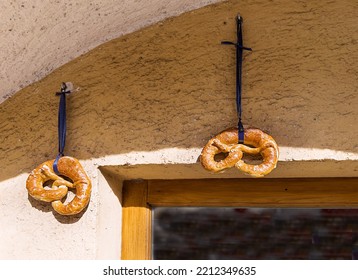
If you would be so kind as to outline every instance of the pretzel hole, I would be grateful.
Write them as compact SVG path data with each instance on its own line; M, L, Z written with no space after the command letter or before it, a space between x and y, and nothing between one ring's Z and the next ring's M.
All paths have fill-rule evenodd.
M75 191L76 190L72 188L68 188L67 194L61 199L61 202L66 205L67 204L71 201L72 201L76 194ZM62 175L60 175L60 177L67 181L71 183L74 183L72 179L66 176Z
M67 181L71 183L74 183L72 179L63 175L60 175L60 177Z
M75 196L76 196L75 189L73 189L69 188L67 193L66 196L61 199L61 202L66 205L67 204L72 201Z
M246 143L244 143L244 145L250 148L257 148L259 147Z
M52 186L54 182L54 180L49 180L45 182L44 182L43 186L45 190L51 190L52 188ZM61 175L60 177L67 181L71 183L73 183L73 180L68 177Z
M242 159L245 163L252 164L254 165L259 164L263 161L263 156L262 158L261 154L257 154L253 155L254 154L248 154L244 153Z
M223 160L227 157L229 153L220 152L222 153L215 154L214 159L216 162L219 162Z
M49 180L45 182L44 182L43 186L45 190L50 190L52 187L52 185L54 181L53 180Z

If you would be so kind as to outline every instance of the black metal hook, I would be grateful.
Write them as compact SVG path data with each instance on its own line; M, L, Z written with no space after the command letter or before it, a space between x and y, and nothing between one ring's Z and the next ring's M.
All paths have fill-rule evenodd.
M237 48L241 50L245 50L252 51L252 48L247 47L243 46L242 31L242 27L243 21L242 17L238 14L237 19L237 42L226 41L222 41L221 44L226 45L233 45L237 47Z
M56 94L57 96L63 94L70 94L71 92L71 90L69 90L67 84L64 82L62 82L60 92L56 92Z

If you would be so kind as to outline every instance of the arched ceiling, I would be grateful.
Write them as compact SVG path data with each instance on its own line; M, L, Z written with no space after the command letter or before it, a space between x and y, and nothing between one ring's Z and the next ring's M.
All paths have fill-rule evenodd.
M0 2L0 76L1 80L0 87L0 103L22 88L42 78L57 68L84 53L105 42L162 20L212 3L219 2L220 0L123 0L81 0L67 1L63 0L49 1L36 0L30 1L12 0Z

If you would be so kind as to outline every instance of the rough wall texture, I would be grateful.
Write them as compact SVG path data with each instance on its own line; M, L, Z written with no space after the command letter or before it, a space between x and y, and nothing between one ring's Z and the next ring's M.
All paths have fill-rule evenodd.
M213 0L135 0L123 0L119 1L109 0L74 0L70 1L62 0L52 1L34 0L30 1L14 0L0 1L0 81L0 103L20 89L42 78L58 67L106 41L134 31L164 19L217 1Z
M191 12L108 42L70 62L40 81L20 91L0 106L1 161L0 178L0 211L6 214L0 221L9 227L1 227L2 233L0 258L95 258L100 240L96 234L99 218L105 219L106 213L101 212L101 191L102 185L98 185L98 166L123 166L119 168L111 167L106 171L117 173L124 178L146 177L155 178L159 176L150 165L181 164L177 172L170 166L171 178L212 176L200 170L197 160L201 148L211 136L236 123L235 100L235 51L231 47L219 45L221 40L235 40L235 17L239 11L244 19L244 43L255 50L251 53L245 53L243 79L243 118L245 124L258 127L272 134L281 148L280 164L270 177L358 176L358 143L356 139L358 114L357 75L358 52L356 15L358 10L357 1L299 1L279 0L274 1L230 1ZM63 80L74 82L76 91L68 97L68 133L65 153L81 159L94 183L94 193L88 210L78 217L64 218L52 214L51 208L28 198L24 184L27 174L38 164L57 155L57 116L58 98L54 95ZM55 254L41 246L54 240ZM29 231L37 242L14 241L28 237ZM150 168L134 167L130 166L144 164ZM231 177L243 176L230 171Z

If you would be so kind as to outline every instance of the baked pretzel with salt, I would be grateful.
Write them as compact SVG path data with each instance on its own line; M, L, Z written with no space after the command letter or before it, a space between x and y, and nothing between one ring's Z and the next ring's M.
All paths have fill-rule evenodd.
M90 180L79 161L75 158L64 155L65 142L66 138L66 94L72 93L67 87L72 84L62 83L61 92L57 92L56 95L60 95L60 99L58 119L59 153L56 159L47 161L36 167L29 175L26 182L26 187L30 196L40 201L52 202L52 206L56 212L62 215L72 215L80 213L88 204L90 200L92 185ZM64 204L61 200L67 196L68 192L68 188L74 188L76 191L75 197L68 203ZM51 183L51 187L45 187L43 186Z
M254 177L263 177L272 171L276 166L278 160L279 152L277 144L271 136L256 128L251 128L245 129L244 136L244 144L238 144L238 128L230 128L220 133L208 141L201 152L200 159L201 163L205 169L214 172L220 172L226 169L234 167ZM256 155L260 154L262 158L262 163L256 165L245 163L243 159L244 153L251 155ZM217 161L214 156L223 153L228 155L225 158Z
M70 179L70 181L61 177L54 172L53 168L54 160L50 160L43 163L34 169L30 174L26 182L26 187L30 196L40 201L52 202L52 206L56 212L62 215L72 215L80 213L88 204L90 200L91 191L92 187L91 182L79 161L72 157L64 156L58 159L57 167L60 174ZM63 204L61 200L68 194L68 188L74 188L76 191L75 197L68 204ZM44 188L44 185L51 180L52 182L51 188Z
M222 44L229 45L234 45L236 48L236 104L238 116L238 128L230 128L220 133L210 140L204 147L200 156L200 160L204 168L210 171L219 172L231 167L235 167L248 174L255 177L261 177L266 175L272 171L276 166L278 159L278 147L274 139L269 135L258 129L254 128L244 129L241 119L242 110L241 105L241 83L243 54L243 50L253 50L250 48L244 47L242 35L242 18L239 14L236 19L237 21L237 42L222 41ZM256 155L260 154L262 158L262 163L258 164L247 164L243 159L243 154ZM221 160L216 160L215 156L222 153L227 154L225 158Z

